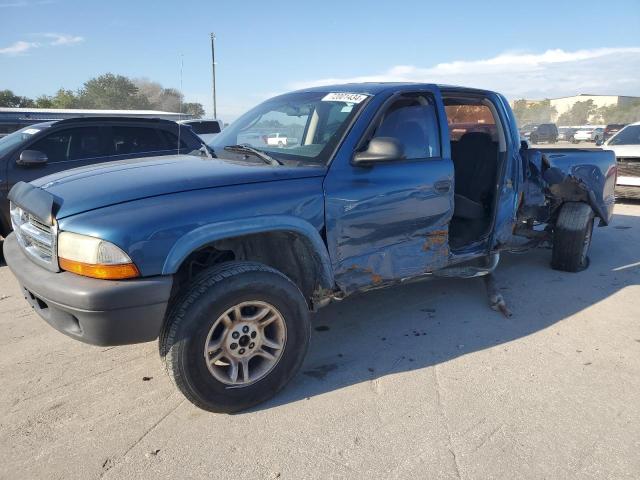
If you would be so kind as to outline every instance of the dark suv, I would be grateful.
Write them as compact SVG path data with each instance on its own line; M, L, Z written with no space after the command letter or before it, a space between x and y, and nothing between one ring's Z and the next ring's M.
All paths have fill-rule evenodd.
M558 129L555 123L544 123L537 125L532 125L531 128L523 128L522 135L532 144L536 144L541 142L556 143L558 138Z
M196 152L202 147L202 141L193 133L192 129L167 120L119 117L86 117L40 123L26 127L0 139L0 237L7 235L11 229L7 194L13 185L21 181L26 182L67 169L99 163L132 158L146 157Z

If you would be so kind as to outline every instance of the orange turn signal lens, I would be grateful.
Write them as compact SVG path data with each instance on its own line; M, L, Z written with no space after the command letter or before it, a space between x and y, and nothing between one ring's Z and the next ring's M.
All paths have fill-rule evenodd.
M138 269L133 263L108 265L104 264L88 264L63 258L59 258L59 265L61 269L80 275L99 279L118 280L133 278L140 276Z

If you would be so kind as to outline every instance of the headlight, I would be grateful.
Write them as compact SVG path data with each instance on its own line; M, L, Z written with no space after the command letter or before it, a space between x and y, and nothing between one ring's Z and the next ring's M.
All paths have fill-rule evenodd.
M73 273L94 278L115 280L139 277L139 271L128 255L115 245L101 239L69 232L60 232L58 239L58 256L60 268Z

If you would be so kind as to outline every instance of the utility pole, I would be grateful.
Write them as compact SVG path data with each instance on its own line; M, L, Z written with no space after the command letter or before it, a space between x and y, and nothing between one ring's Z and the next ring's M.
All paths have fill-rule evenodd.
M213 98L213 117L217 119L217 115L216 92L216 73L215 50L215 34L211 33L211 45L212 67L212 74L213 86L212 90Z

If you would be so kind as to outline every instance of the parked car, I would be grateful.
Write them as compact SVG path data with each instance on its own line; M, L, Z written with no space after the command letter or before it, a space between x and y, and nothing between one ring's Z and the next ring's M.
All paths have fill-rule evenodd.
M192 156L139 160L74 170L14 186L9 195L15 231L4 242L6 262L19 281L26 299L48 324L77 340L99 345L120 345L160 339L160 354L178 389L194 404L210 411L227 412L242 410L272 397L293 377L302 364L310 337L309 311L356 293L431 276L470 277L492 274L502 251L518 250L551 242L551 267L573 273L586 268L595 218L604 226L611 221L614 203L615 156L606 150L530 149L520 139L515 120L505 96L485 90L412 83L365 83L312 88L275 97L255 107L218 135L212 144L216 158L205 160ZM239 144L238 138L258 124L276 134L281 130L262 119L288 118L305 126L299 144L285 149L267 145L261 148ZM453 141L449 133L447 111L468 109L467 122L476 111L491 118L498 134L495 142L487 132L470 132Z
M195 134L197 134L207 145L218 134L223 130L223 122L219 119L191 119L189 120L180 120L178 123L191 127Z
M590 140L595 143L602 144L604 135L604 128L600 127L596 128L592 131Z
M535 125L531 128L523 129L522 136L532 144L543 143L541 142L556 143L558 139L558 131L557 126L553 123L541 123L543 124Z
M623 198L633 198L640 199L640 121L626 126L605 142L603 149L614 151L617 161L617 172L616 195Z
M603 133L603 129L598 127L592 126L585 126L578 128L574 134L574 138L573 143L578 143L582 141L595 142L596 135L600 138Z
M603 141L605 141L612 137L615 134L627 125L628 124L617 123L619 124L608 124L604 129Z
M298 139L278 132L279 133L271 133L261 136L265 144L270 146L285 147L298 144Z
M28 182L44 176L72 168L119 160L134 158L196 152L201 148L203 142L188 128L181 128L173 121L145 118L107 117L85 117L34 124L10 134L0 139L0 237L5 237L11 229L8 194L13 185L22 181ZM178 146L178 135L180 135L180 146Z
M559 127L558 132L558 140L569 141L569 142L573 141L573 138L574 134L577 130L576 128L568 127Z

